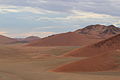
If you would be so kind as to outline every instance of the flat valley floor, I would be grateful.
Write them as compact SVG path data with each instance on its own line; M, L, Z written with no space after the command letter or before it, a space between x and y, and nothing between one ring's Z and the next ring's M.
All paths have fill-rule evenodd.
M71 50L80 47L27 47L19 44L17 45L1 45L0 48L0 80L120 80L120 72L87 72L65 73L61 73L51 72L51 70L55 68L59 65L65 64L69 62L81 59L85 59L83 58L70 58L72 57L67 58L59 57L59 55L61 55Z

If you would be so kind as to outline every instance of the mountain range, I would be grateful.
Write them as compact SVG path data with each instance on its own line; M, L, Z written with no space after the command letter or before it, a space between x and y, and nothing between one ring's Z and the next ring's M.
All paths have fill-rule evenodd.
M84 46L95 43L96 42L106 39L112 36L116 35L120 33L120 28L113 26L115 25L104 26L106 25L102 25L96 24L98 25L90 25L84 28L76 30L76 31L64 33L54 35L46 37L42 39L32 42L29 44L27 45L30 46Z

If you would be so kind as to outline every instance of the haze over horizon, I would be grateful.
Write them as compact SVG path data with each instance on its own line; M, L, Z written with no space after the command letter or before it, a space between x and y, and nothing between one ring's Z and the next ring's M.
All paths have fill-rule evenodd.
M71 31L84 27L88 25L97 24L111 25L112 24L118 27L120 27L120 13L119 15L120 7L120 1L116 0L99 0L101 1L95 0L0 0L0 33L1 35L5 35L11 37L18 37L35 36L44 37L52 34L56 34L58 33Z

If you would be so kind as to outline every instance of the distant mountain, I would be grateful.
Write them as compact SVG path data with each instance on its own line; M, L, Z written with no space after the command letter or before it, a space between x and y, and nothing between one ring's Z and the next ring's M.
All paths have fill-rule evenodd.
M93 36L79 34L74 32L68 32L66 33L58 34L54 35L41 39L37 41L32 42L29 44L27 45L30 46L80 46L81 44L81 46L90 44L100 40L102 39L97 38L93 39L95 38L90 38Z
M116 35L120 33L120 28L116 27L113 25L108 26L102 25L96 24L98 25L91 25L86 27L82 29L77 30L73 32L70 32L58 34L47 37L44 38L37 41L32 42L29 44L27 45L32 46L84 46L95 43L96 42L101 40L106 39L112 36Z
M15 43L27 43L37 40L41 39L42 38L35 36L28 36L30 37L22 38L17 38L17 42Z
M27 37L23 40L30 42L32 41L42 39L40 37L34 36L31 36Z
M95 35L102 38L107 38L115 35L120 33L120 28L117 27L113 25L111 25L107 26L98 24L96 25L90 25L82 29L79 29L75 31L76 33L90 35Z
M8 44L12 43L16 41L16 39L11 38L1 35L0 36L0 44Z
M89 58L73 62L63 65L62 65L52 71L59 72L88 72L103 71L116 70L120 70L120 62L119 64L120 60L120 34L117 35L108 39L104 40L92 45L82 48L75 50L69 53L68 52L66 56L82 57L87 57Z

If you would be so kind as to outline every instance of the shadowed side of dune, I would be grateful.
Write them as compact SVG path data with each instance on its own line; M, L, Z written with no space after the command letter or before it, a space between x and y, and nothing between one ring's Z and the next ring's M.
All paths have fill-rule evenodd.
M114 58L116 57L112 57L115 55L111 54L103 54L95 57L94 57L86 59L73 62L63 65L60 66L53 70L51 71L58 72L90 72L105 71L112 70L116 68L116 67L120 65L116 63L117 61L118 60Z
M71 56L76 57L89 57L98 55L102 53L102 54L105 53L118 49L120 49L120 34L117 35L110 38L99 42L85 47L74 50L63 55L63 56L67 57Z
M88 58L86 59L73 62L72 62L68 64L62 65L59 67L58 67L52 71L59 72L91 72L102 71L106 71L113 70L119 67L120 63L119 64L120 60L120 34L118 35L117 35L106 40L104 40L95 44L85 47L81 49L76 49L78 50L73 51L69 54L66 55L69 56L87 56Z

